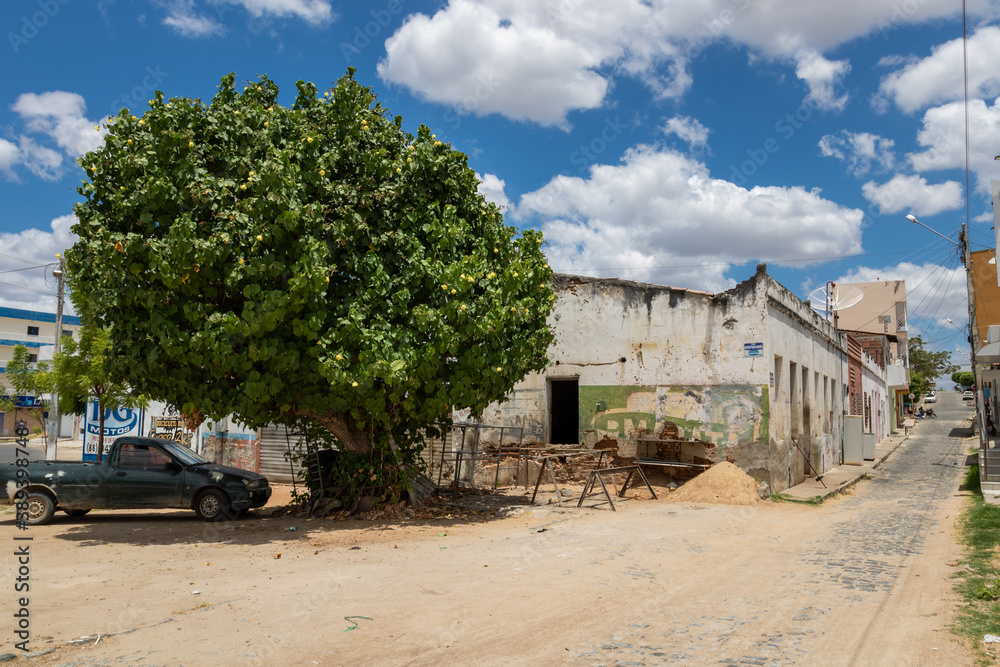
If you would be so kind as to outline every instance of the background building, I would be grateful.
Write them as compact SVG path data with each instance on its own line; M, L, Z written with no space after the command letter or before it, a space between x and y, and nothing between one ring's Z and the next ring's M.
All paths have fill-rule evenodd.
M56 315L51 313L0 307L0 394L10 394L10 384L6 376L6 364L12 359L15 346L22 345L28 348L31 361L38 361L41 348L54 346ZM18 403L25 408L22 417L26 419L32 427L41 427L41 416L35 408L39 397L22 397ZM80 327L79 317L63 315L63 334L75 337ZM7 419L4 413L0 412L0 435L10 435L13 431L13 419ZM68 429L72 431L72 418Z

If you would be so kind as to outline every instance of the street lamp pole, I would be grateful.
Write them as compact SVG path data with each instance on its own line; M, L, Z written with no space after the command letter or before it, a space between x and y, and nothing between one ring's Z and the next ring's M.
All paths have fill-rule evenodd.
M49 409L49 420L47 432L45 460L57 460L57 442L59 433L60 417L58 394L58 390L53 387ZM58 280L57 305L54 350L54 355L58 355L61 350L62 327L64 299L65 269L65 261L61 254L56 254L59 261L59 266L53 270L53 274Z

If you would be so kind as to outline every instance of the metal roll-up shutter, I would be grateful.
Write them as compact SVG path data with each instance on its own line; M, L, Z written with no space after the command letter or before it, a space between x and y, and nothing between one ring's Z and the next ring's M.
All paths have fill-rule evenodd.
M271 483L292 484L294 475L295 481L300 481L300 466L294 462L290 462L286 454L290 448L292 452L299 453L304 452L305 446L301 439L283 425L272 424L260 429L260 471Z

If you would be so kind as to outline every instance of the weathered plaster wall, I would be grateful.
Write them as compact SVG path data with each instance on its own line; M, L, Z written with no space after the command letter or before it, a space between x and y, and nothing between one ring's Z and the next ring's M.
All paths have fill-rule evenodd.
M554 278L557 300L549 321L556 338L548 354L552 363L544 373L530 375L517 385L506 402L489 406L482 416L484 423L524 426L526 441L547 441L550 430L550 382L575 378L579 388L579 443L584 446L615 439L621 456L642 455L635 439L659 434L668 421L676 424L685 438L704 441L710 445L684 445L689 456L731 461L780 490L787 487L795 459L790 452L788 389L782 400L774 396L772 372L775 355L820 373L817 384L825 406L834 404L829 394L839 387L841 355L837 333L805 304L769 277L762 266L754 277L719 295L625 281L560 275ZM820 410L818 400L810 398L809 439L815 467L835 465L839 455L839 418L833 425L832 408Z
M845 355L845 340L828 322L777 282L768 277L768 343L771 365L771 412L770 447L767 473L776 491L798 483L815 471L822 472L840 463L842 457L840 433L844 386L842 381ZM752 471L757 461L748 461L744 470Z
M745 357L744 343L763 342L765 335L764 298L749 284L720 295L617 280L604 280L558 275L554 281L558 297L549 321L557 338L549 353L552 364L543 374L532 374L519 383L505 403L488 407L483 421L524 426L526 439L544 441L549 431L547 381L568 378L578 379L580 444L588 446L607 436L618 440L621 455L635 455L635 436L658 433L666 420L678 424L686 436L726 446L767 441L768 375L766 359Z

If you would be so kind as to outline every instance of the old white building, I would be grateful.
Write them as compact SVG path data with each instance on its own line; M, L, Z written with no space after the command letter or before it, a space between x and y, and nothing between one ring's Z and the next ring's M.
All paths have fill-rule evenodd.
M692 442L686 455L690 460L730 461L779 492L811 475L805 459L819 472L841 463L841 419L845 393L842 376L846 355L846 339L812 309L768 275L762 264L754 276L734 288L718 294L619 280L560 275L553 278L557 299L549 320L556 338L549 352L551 364L543 373L528 375L503 403L490 405L481 417L485 423L523 426L526 440L586 446L615 441L621 456L643 456L644 437L658 437L666 427Z

